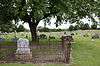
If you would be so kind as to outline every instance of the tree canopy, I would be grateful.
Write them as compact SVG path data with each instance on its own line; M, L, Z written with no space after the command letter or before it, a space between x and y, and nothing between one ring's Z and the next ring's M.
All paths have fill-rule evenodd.
M0 15L1 13L0 18L0 23L11 22L13 20L15 20L15 22L19 22L17 21L19 20L29 23L30 30L32 35L32 38L36 39L36 28L39 22L42 20L47 21L45 22L50 23L50 19L53 17L56 18L56 23L55 21L56 26L58 26L62 24L62 23L66 21L66 22L69 21L70 23L79 22L80 19L87 17L91 19L92 19L93 22L97 22L96 21L93 17L93 14L95 14L95 16L100 17L100 0L58 0L60 1L56 0L0 0L0 10L1 8L0 12L1 10Z
M21 2L20 0L20 4L18 1L18 5L19 9L21 8L24 10L19 10L20 16L21 17L23 18L23 21L25 21L23 17L24 16L25 18L25 14L27 15L26 11L27 13L28 11L30 15L32 15L32 19L34 18L35 21L34 22L36 21L38 23L40 20L45 19L49 22L48 20L51 18L48 18L53 16L57 18L56 23L54 23L59 25L62 21L66 20L64 21L70 21L72 23L77 21L87 16L92 19L93 19L92 14L96 14L96 16L99 16L100 6L99 8L100 4L100 1L94 0L75 0L77 1L73 0L72 1L68 0L58 0L60 1L56 0L27 0L26 4L25 1L26 0L22 0ZM28 9L30 10L27 11L27 9Z

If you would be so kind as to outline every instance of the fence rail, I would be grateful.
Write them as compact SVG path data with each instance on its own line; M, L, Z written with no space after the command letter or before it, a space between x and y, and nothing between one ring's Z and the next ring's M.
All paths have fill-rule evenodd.
M40 44L33 44L30 46L31 52L30 54L23 54L17 55L16 52L17 47L15 46L1 46L0 49L0 63L7 63L12 62L10 63L15 62L13 63L20 62L24 62L22 63L26 62L39 63L69 63L70 62L70 58L71 46L71 42L69 37L67 36L65 37L63 37L62 41L57 41L56 43L58 44L54 44L54 43L50 41L46 44L43 44L45 45L38 43Z

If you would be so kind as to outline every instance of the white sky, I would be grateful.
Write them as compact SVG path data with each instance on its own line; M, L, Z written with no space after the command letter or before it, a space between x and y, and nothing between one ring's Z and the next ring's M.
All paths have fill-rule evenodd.
M51 29L55 28L56 30L56 28L55 24L54 24L56 20L53 18L51 20L51 24L49 26L48 24L45 26ZM57 27L58 28L63 29L67 29L70 25L70 23L68 22L65 24L63 24ZM87 18L85 18L80 21L83 21L84 23L88 23L90 26L92 23L90 20L89 22ZM28 23L24 23L24 27L27 29L29 29L29 27ZM44 27L44 25L43 21L39 21L41 22L37 25L40 26ZM98 21L99 23L99 20L96 16L95 18L97 22ZM74 25L75 25L75 23L71 24Z

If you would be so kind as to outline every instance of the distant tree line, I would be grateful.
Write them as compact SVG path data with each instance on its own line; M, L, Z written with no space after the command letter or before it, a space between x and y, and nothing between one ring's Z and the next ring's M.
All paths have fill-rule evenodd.
M24 27L23 25L16 26L15 24L9 24L11 25L8 24L4 25L6 24L2 24L1 26L0 24L0 32L3 32L1 33L5 32L9 33L10 32L16 32L14 31L18 32L22 32L27 31Z
M41 32L56 32L65 31L65 29L50 29L46 27L42 28L37 30Z
M90 27L88 23L84 23L86 24L82 23L82 24L73 26L74 25L70 25L68 29L69 31L78 30L89 30L94 29L98 29L97 26L97 24L92 24Z

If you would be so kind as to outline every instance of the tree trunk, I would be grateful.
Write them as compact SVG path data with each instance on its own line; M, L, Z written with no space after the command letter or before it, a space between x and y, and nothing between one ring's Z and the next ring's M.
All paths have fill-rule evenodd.
M32 41L36 41L37 39L37 33L36 29L37 27L36 23L30 21L29 23L28 21L29 25L29 26L31 34Z

